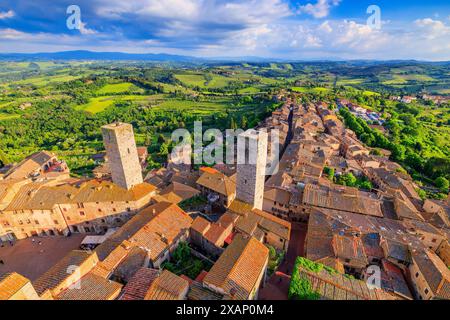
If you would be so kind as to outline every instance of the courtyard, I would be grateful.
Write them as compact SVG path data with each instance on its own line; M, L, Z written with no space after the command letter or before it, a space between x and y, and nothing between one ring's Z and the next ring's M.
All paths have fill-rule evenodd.
M52 237L35 237L17 241L12 244L5 242L0 245L0 261L4 262L0 264L0 275L10 272L17 272L34 282L38 278L62 258L70 251L79 249L80 245L86 234L74 234L69 237L58 236Z

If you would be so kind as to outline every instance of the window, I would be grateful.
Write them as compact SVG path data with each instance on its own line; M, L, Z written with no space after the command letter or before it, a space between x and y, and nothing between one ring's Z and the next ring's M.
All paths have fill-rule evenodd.
M437 239L433 239L432 242L432 243L436 243L437 241Z
M98 212L102 212L102 209L100 208L99 207Z
M426 289L424 291L426 295L430 292L428 291L430 290Z
M84 211L80 211L80 215L83 216L85 216L85 212Z
M22 225L23 225L23 221L21 220L19 220L19 224Z
M54 224L58 225L60 223L56 220L54 220Z
M39 225L39 221L37 220L35 220L35 224L38 225Z
M128 211L126 212L131 212L131 208L128 207L126 210Z
M415 275L417 279L419 277L419 273L417 273Z

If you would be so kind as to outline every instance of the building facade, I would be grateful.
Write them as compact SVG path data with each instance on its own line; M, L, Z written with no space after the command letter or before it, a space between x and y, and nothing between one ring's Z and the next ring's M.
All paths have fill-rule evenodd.
M238 136L238 157L237 172L236 195L237 199L253 205L254 208L262 210L263 206L264 190L264 186L266 175L267 154L268 146L268 136L267 132L263 131L248 130L248 131Z
M143 181L140 162L134 137L133 128L131 124L121 123L114 123L102 127L103 139L108 158L109 165L114 183L125 189L129 190L134 186L142 183Z

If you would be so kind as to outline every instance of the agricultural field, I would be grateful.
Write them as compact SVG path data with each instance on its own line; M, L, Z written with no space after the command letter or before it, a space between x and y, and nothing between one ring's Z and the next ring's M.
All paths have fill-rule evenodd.
M227 86L232 80L232 79L225 77L220 75L207 73L201 74L179 74L175 75L176 79L177 79L183 84L189 87L198 87L203 89L208 88L222 88Z
M67 161L75 175L90 175L95 164L90 156L103 150L100 125L119 120L133 123L138 144L147 146L150 153L149 162L151 167L158 167L164 164L167 152L171 147L170 136L172 131L181 127L191 127L194 121L202 120L205 128L253 127L279 105L272 97L281 90L291 91L304 95L306 99L328 101L333 105L337 97L345 97L371 110L384 113L387 119L394 114L394 123L400 128L394 138L405 146L410 154L416 154L424 160L450 156L450 110L448 105L428 105L423 101L418 101L407 108L387 98L391 95L417 94L424 91L430 94L441 92L450 94L450 67L446 65L398 64L375 65L344 63L250 63L214 65L155 65L151 63L131 62L124 63L88 62L37 61L25 62L0 63L0 149L10 162L16 162L33 152L44 149L51 150ZM410 157L404 160L405 166L416 172L420 180L420 170L413 169ZM411 120L420 129L408 130Z
M166 162L166 152L172 146L169 140L172 131L182 126L191 126L195 120L203 120L205 127L227 128L232 123L253 127L278 105L269 96L261 96L260 91L268 91L263 82L271 82L263 77L239 71L226 76L218 74L220 70L215 68L203 72L155 68L151 65L139 66L138 73L136 66L118 63L112 72L109 64L61 63L45 62L17 63L0 65L0 148L7 162L18 162L31 153L44 149L54 152L68 163L74 175L90 175L95 164L91 157L103 149L100 126L118 120L134 123L138 145L147 145L151 154L149 161L151 167L158 167ZM257 78L256 84L249 81L252 77ZM228 87L230 83L240 83L235 87ZM244 81L239 81L240 76L247 77Z
M143 93L144 91L143 89L138 87L131 83L125 82L121 82L123 83L109 84L108 84L103 87L99 90L98 89L97 94L101 95L116 94L124 93L129 92L139 93Z

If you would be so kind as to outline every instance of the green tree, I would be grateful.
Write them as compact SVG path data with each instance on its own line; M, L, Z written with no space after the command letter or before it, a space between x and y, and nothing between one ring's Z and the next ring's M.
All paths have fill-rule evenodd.
M276 259L277 255L276 249L272 246L269 246L269 256L271 260L272 260Z
M160 152L161 156L167 156L169 153L169 145L166 143L162 143L164 144L161 144L160 148Z
M237 129L237 125L235 119L232 117L231 116L230 123L230 129L236 130Z
M439 177L435 180L435 184L439 189L442 193L447 193L449 192L450 184L449 180L444 177Z
M241 128L245 130L246 128L247 130L248 125L248 121L246 116L242 116L241 121Z

